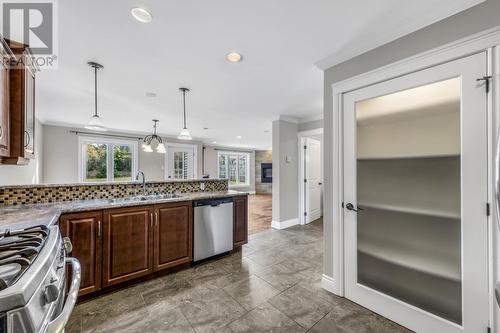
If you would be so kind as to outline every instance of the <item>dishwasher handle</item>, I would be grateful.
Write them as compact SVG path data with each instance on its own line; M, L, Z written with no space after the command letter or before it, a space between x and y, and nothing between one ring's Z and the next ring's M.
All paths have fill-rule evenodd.
M193 202L193 206L196 207L206 206L217 207L223 204L232 203L233 203L233 198L224 198L220 199L214 199L198 200Z

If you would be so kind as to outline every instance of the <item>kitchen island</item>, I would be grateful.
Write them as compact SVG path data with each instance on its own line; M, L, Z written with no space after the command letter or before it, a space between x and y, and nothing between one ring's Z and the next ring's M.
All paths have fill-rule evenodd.
M82 268L80 295L86 298L120 287L191 265L193 260L193 202L199 200L231 198L233 203L233 251L247 243L248 235L248 206L247 193L228 190L217 191L174 192L161 194L151 191L143 195L117 196L95 199L65 201L61 202L24 204L13 206L4 205L0 209L0 228L13 230L40 225L50 226L58 223L62 235L69 238L73 246L71 255L80 261Z

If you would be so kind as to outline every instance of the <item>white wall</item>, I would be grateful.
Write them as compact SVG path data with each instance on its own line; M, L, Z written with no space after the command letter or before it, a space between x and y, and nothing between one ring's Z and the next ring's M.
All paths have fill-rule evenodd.
M205 151L204 155L205 161L205 167L204 174L208 174L212 178L218 178L217 161L217 149L221 150L230 151L241 151L248 152L250 156L249 161L249 168L250 166L249 175L249 186L231 187L232 189L240 191L251 192L255 192L255 151L251 150L243 150L234 148L211 146L205 146Z
M43 182L48 183L73 183L79 181L78 172L78 136L70 132L72 128L46 125L44 127L44 151ZM165 159L166 155L155 153L147 153L143 152L139 144L139 154L138 169L144 172L147 180L165 180ZM201 174L201 154L202 146L201 142L191 141L190 144L196 145L198 158L197 171L199 177ZM115 132L106 134L131 136L136 137L142 137L142 134L118 133ZM165 143L179 143L179 140L170 138L163 138Z
M35 184L43 181L43 159L44 155L43 150L44 133L42 124L36 119L35 126L35 159L31 160L28 165L19 166L17 165L0 165L0 185L16 185Z

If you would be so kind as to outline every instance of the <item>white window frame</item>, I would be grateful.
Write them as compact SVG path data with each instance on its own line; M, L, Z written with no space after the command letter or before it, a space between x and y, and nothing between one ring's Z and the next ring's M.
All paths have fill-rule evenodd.
M250 178L249 180L250 172L250 153L246 152L236 151L225 150L223 151L217 151L217 177L221 179L220 172L220 166L219 159L220 155L237 155L238 157L237 162L238 160L237 171L237 184L233 185L229 184L229 188L233 188L250 187ZM245 183L239 183L239 164L240 156L245 156L247 161L246 166L246 173L245 177L246 181ZM222 179L229 179L229 174L228 165L226 165L226 173L227 177Z
M86 163L85 151L82 146L91 143L105 144L113 146L114 145L130 145L132 152L132 165L131 175L133 180L138 171L139 152L138 151L138 142L133 140L116 139L112 139L103 137L95 136L79 136L78 141L78 168L79 182L86 183L90 183L85 181L85 173L86 169L84 166ZM112 149L108 148L107 157L107 178L106 182L123 182L121 181L115 181L113 178L113 158Z
M167 180L173 180L168 178L169 176L170 171L169 158L169 149L176 148L192 148L193 150L193 179L197 179L198 177L198 145L194 144L190 144L170 142L171 143L165 142L165 144L167 152L165 155L164 162L165 167L164 170L164 179Z

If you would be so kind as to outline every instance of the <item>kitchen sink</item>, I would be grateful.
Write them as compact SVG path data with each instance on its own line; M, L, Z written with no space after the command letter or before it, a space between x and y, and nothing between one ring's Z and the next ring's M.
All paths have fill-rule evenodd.
M145 201L159 200L170 199L178 198L182 197L182 194L176 193L167 193L165 194L161 194L143 195L130 197L118 198L108 199L108 202L113 203L118 203L122 202L124 203L128 202Z

